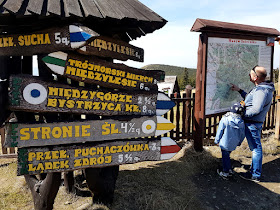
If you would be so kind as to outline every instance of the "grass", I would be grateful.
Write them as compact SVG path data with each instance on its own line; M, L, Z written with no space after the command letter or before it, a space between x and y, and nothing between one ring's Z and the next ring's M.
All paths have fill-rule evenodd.
M193 209L205 209L205 204L203 200L199 200L200 190L194 180L202 174L210 171L214 171L220 162L221 155L220 148L216 146L204 146L205 150L200 153L194 151L190 142L185 142L183 149L174 157L170 160L166 161L145 162L121 166L119 175L116 186L114 203L108 207L101 205L91 205L91 197L84 197L66 193L65 188L61 186L55 201L54 209L64 209L68 210L75 209L99 209L106 210L109 208L114 210L139 209L155 210L162 209L174 210ZM33 203L31 194L26 184L23 176L16 176L16 160L12 159L0 159L0 210L13 209L33 209ZM272 134L268 133L262 140L263 144L263 150L265 155L280 154L280 145L278 141L274 139ZM239 158L245 157L249 160L251 153L248 148L247 142L245 141L231 155L232 159L239 160Z
M207 169L215 159L206 152L198 153L193 150L189 142L174 158L168 161L146 162L121 166L115 193L115 199L111 209L172 209L176 210L192 208L199 208L200 204L196 197L197 191L191 180L194 175L201 172L201 168ZM23 176L16 177L16 162L7 164L3 163L0 169L1 184L0 192L1 198L0 209L29 209L33 208L33 203L30 191L28 190L25 182ZM91 201L91 197L81 197L65 193L65 188L61 186L55 201L54 209L76 209L84 205L84 209L90 209L87 207ZM92 209L106 209L107 207L101 205L89 208Z
M279 140L275 139L273 134L269 132L266 132L262 137L262 146L263 154L264 156L269 155L275 155L280 154L280 144ZM242 146L237 147L231 154L231 158L236 159L243 157L251 158L252 157L252 153L249 148L248 144L245 138L241 145ZM215 157L221 158L220 148L218 147L212 147L211 150L211 154ZM213 145L212 141L211 144L209 141L209 146Z
M1 160L0 169L0 175L1 173L0 180L1 185L0 190L0 209L30 209L30 206L33 206L32 198L30 193L27 193L28 189L23 176L21 177L17 177L16 174L17 167L15 162L9 163L11 160L7 161L3 160Z
M207 169L215 160L208 152L199 153L195 152L188 144L176 155L176 157L168 161L154 162L147 162L135 164L133 166L127 165L122 166L122 170L117 183L116 197L112 209L168 209L172 210L189 209L200 209L201 205L197 197L198 192L192 181L192 177L196 174L201 172L201 168Z
M196 153L192 148L189 143L172 159L168 161L146 162L121 166L115 193L115 199L111 209L164 209L177 210L198 207L200 204L196 197L197 192L191 178L194 174L199 173L202 167L207 168L211 162L216 161L207 153ZM0 178L2 185L0 189L1 200L0 209L29 209L33 208L33 203L30 191L28 190L25 182L23 176L16 177L16 163L4 164L0 169ZM91 197L81 197L65 193L65 188L61 186L55 201L54 209L76 209L84 205L81 209L104 209L108 208L104 206L87 207L91 201Z

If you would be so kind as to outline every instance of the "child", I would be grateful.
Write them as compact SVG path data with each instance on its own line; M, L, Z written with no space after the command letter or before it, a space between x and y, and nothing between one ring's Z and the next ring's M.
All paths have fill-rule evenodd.
M245 136L245 125L243 119L242 121L242 117L244 110L244 102L239 102L241 103L237 103L233 104L230 108L230 111L225 114L222 118L219 124L217 133L215 139L215 144L218 144L220 146L222 154L222 162L223 170L218 169L217 172L223 179L229 179L232 175L233 172L231 166L230 154L235 148L241 144Z

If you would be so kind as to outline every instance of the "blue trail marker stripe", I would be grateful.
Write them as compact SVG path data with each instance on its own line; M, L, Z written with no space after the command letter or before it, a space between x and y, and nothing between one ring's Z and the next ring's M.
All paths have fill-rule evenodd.
M92 37L93 36L85 32L77 32L75 33L70 33L70 38L71 42L78 42L85 41Z
M176 105L175 102L171 101L162 101L158 100L156 105L156 109L170 109Z

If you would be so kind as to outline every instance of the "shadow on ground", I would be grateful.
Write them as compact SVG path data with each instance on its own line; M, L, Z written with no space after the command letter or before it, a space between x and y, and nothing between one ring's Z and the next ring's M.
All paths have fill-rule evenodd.
M220 163L220 159L214 157L208 152L197 153L190 147L182 151L181 157L168 162L162 162L158 163L152 162L144 166L134 164L136 168L132 169L128 168L120 171L117 183L114 202L110 209L170 209L178 210L183 209L280 209L280 157L263 165L264 182L258 183L242 180L236 173L232 181L226 181L217 175L216 170ZM238 167L242 166L240 162L235 161L233 166Z
M217 173L213 170L207 171L207 173L202 174L198 174L191 178L200 192L199 195L201 202L205 204L205 209L280 209L280 163L280 158L273 161L263 164L263 179L261 183L257 183L241 179L236 172L233 181L227 181L217 176Z

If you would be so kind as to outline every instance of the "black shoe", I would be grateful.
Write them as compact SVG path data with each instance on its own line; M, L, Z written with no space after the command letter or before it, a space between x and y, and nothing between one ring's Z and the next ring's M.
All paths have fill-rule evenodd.
M232 169L229 169L229 176L231 176L232 177L235 173L236 172Z
M243 179L251 181L258 183L260 182L260 178L254 177L253 177L251 173L247 172L248 173L240 173L239 176Z

